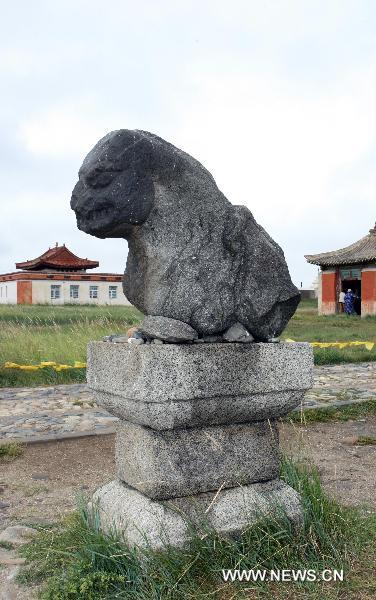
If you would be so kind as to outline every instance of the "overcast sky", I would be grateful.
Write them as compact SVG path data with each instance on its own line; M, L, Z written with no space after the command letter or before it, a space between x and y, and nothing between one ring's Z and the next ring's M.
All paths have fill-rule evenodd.
M128 248L123 240L99 240L78 231L68 203L81 161L97 140L112 129L137 128L152 131L196 157L211 171L219 187L233 204L246 204L257 220L284 249L294 283L309 287L316 275L316 268L305 263L304 254L330 250L350 244L366 234L376 220L376 147L375 140L376 88L376 1L338 0L196 0L45 0L1 0L0 44L1 130L0 152L1 200L0 273L13 271L15 261L35 258L58 240L80 256L100 260L100 271L123 272Z

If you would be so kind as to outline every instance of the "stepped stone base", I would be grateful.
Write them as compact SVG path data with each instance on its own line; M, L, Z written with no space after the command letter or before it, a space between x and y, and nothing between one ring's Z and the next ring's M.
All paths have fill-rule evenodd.
M312 386L313 370L313 351L308 343L281 343L275 344L257 343L245 344L237 343L140 345L114 344L103 342L90 342L88 348L88 365L87 374L88 386L93 392L96 403L121 419L159 430L259 421L277 418L295 408L301 401L305 392Z
M113 481L97 490L93 497L93 505L98 508L102 529L107 532L116 529L130 546L150 547L158 550L168 545L180 548L192 538L192 525L199 533L205 526L213 529L221 535L238 536L250 525L260 520L263 516L276 517L283 512L298 528L302 523L302 513L298 493L279 479L271 481L190 496L175 498L163 502L152 500L119 480Z
M272 421L268 421L240 424L158 431L121 420L117 425L116 448L117 475L119 479L153 499L169 499L173 497L188 496L193 494L275 479L279 472L278 430Z
M220 535L238 536L251 524L267 516L279 516L281 509L294 524L300 525L302 518L299 496L294 490L278 479L279 467L278 435L274 420L299 404L305 392L312 384L313 350L307 343L237 343L140 345L91 342L88 348L88 384L97 402L119 418L116 443L117 480L98 490L92 499L99 505L101 523L104 530L118 529L131 546L149 546L160 549L167 544L178 547L184 545L192 536L192 526L201 533L211 527Z

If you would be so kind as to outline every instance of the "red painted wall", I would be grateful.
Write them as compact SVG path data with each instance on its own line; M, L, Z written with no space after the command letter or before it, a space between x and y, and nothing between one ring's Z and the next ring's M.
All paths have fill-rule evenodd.
M18 281L17 284L17 303L20 304L32 304L32 281Z
M336 314L337 298L337 272L327 272L323 271L321 280L322 282L322 306L321 310L322 314Z
M362 271L362 316L371 315L376 314L376 270L372 270L368 271Z

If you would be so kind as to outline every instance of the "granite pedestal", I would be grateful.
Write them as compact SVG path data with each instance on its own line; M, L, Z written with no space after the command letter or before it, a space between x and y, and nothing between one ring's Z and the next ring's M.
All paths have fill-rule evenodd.
M117 480L97 490L94 496L104 530L113 526L122 531L126 540L132 545L150 544L154 548L169 543L178 547L189 540L189 527L202 525L203 520L221 534L240 534L247 526L262 516L282 510L297 524L302 520L298 494L278 479L279 464L278 433L275 420L296 407L312 384L313 370L313 351L307 343L239 343L138 345L91 342L88 349L88 384L97 403L119 418L116 445Z

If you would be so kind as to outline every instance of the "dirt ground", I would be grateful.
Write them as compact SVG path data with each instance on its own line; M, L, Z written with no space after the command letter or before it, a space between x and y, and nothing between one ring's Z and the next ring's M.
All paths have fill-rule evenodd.
M114 448L114 435L107 435L45 443L31 444L26 447L24 455L14 461L0 463L0 531L8 525L23 523L29 525L37 523L44 524L55 522L65 514L75 509L77 496L83 494L90 496L96 488L115 477ZM358 436L376 436L376 418L338 423L315 424L303 427L284 424L280 426L281 450L302 460L311 460L318 466L325 489L342 503L347 505L376 507L376 446L360 446L355 443ZM30 600L36 598L38 588L18 586L13 579L20 567L8 567L0 570L0 600Z
M30 444L26 447L24 455L14 461L0 463L0 530L7 525L23 522L28 524L54 522L68 512L75 509L77 495L84 494L90 496L95 489L115 477L114 448L114 435L107 435L45 443ZM313 424L305 427L284 424L280 426L280 440L282 450L301 459L310 458L318 467L325 488L343 504L376 506L376 446L361 446L355 444L357 436L376 436L376 418L349 422Z
M280 425L280 435L281 449L287 454L302 460L307 459L314 463L318 468L322 482L328 494L337 499L341 504L349 506L367 506L376 509L376 445L357 445L358 436L376 437L376 418L368 418L354 421L312 424L306 427L287 425Z

